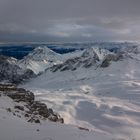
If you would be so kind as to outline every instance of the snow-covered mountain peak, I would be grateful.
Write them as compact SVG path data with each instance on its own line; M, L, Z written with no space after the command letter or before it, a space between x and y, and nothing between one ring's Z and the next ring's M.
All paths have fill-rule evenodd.
M83 52L82 57L89 57L97 59L99 61L103 60L107 54L114 54L106 49L104 49L97 47L90 47L92 48L88 48Z
M21 60L19 62L19 66L25 69L32 69L30 70L34 71L35 74L37 74L44 71L47 68L56 64L58 64L62 63L63 59L61 55L57 53L56 53L50 49L45 46L41 46L43 47L38 47L36 48L30 53Z
M45 46L41 47L38 47L33 50L33 52L32 52L24 58L28 59L26 58L31 59L35 61L44 61L44 60L48 61L61 60L61 58L62 60L61 55L58 54L53 51L47 47Z

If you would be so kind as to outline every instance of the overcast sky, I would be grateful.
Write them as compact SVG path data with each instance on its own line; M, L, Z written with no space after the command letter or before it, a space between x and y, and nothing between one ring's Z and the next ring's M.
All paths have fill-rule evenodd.
M73 41L140 41L140 0L0 0L0 41L34 41L38 42L39 41L49 42L56 41L70 42Z

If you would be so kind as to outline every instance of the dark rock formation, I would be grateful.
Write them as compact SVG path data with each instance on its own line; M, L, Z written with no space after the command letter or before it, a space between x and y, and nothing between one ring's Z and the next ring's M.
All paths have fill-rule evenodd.
M10 86L10 84L4 85L0 84L0 92L1 90L3 94L13 99L18 102L22 102L21 101L23 102L30 103L30 104L34 102L34 94L33 93L22 88L18 88L15 86L11 84Z
M3 81L7 81L11 83L17 83L15 84L21 83L21 82L26 80L35 76L34 72L33 71L28 69L26 70L21 69L17 64L17 60L15 58L4 56L0 56L0 82Z
M49 116L48 108L47 108L46 104L42 103L38 101L34 101L33 105L32 103L30 107L30 108L32 112L36 112L34 111L39 112L37 113L45 118L48 118Z
M55 113L52 109L48 109L46 104L42 103L39 101L35 101L35 98L33 93L22 88L18 88L14 85L10 84L5 84L7 85L0 84L0 95L7 96L14 100L16 102L22 104L15 105L14 110L13 110L10 108L7 109L7 111L13 113L13 115L22 117L19 114L21 111L22 113L20 114L24 114L24 116L27 120L28 122L35 123L39 123L42 121L40 120L45 120L47 119L51 121L56 122L64 123L64 121L59 114ZM17 112L18 114L16 114Z

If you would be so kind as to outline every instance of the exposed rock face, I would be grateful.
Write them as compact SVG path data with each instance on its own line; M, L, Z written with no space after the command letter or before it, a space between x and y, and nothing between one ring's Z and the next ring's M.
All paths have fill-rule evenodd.
M47 119L51 121L56 122L64 123L64 121L59 114L55 113L54 113L52 109L48 109L46 105L47 104L42 103L38 101L35 101L35 98L33 93L22 88L18 88L14 85L10 84L4 85L0 84L0 95L7 96L14 100L14 102L21 103L17 105L15 105L14 109L8 108L7 111L12 112L15 116L18 111L18 113L21 112L21 114L20 115L18 114L17 116L24 115L24 116L28 122L32 122L39 123L42 121L40 120L47 120Z
M46 118L50 117L49 116L49 112L47 106L45 104L38 101L34 101L34 102L35 103L31 104L30 109L32 112L37 111L39 114L40 115Z
M17 102L22 102L20 101L28 103L33 103L34 101L34 94L32 92L28 91L26 91L26 90L22 88L18 88L15 86L11 84L5 85L0 84L0 91L5 95L13 99Z

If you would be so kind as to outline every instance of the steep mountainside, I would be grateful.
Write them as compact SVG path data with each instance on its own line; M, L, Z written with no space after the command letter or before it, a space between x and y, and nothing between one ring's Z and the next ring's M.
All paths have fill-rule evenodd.
M17 84L32 77L34 77L34 75L33 71L32 71L28 69L24 70L20 68L17 64L17 60L15 58L3 56L0 56L0 82L5 82L3 81L7 82L5 81L12 83L17 83Z

